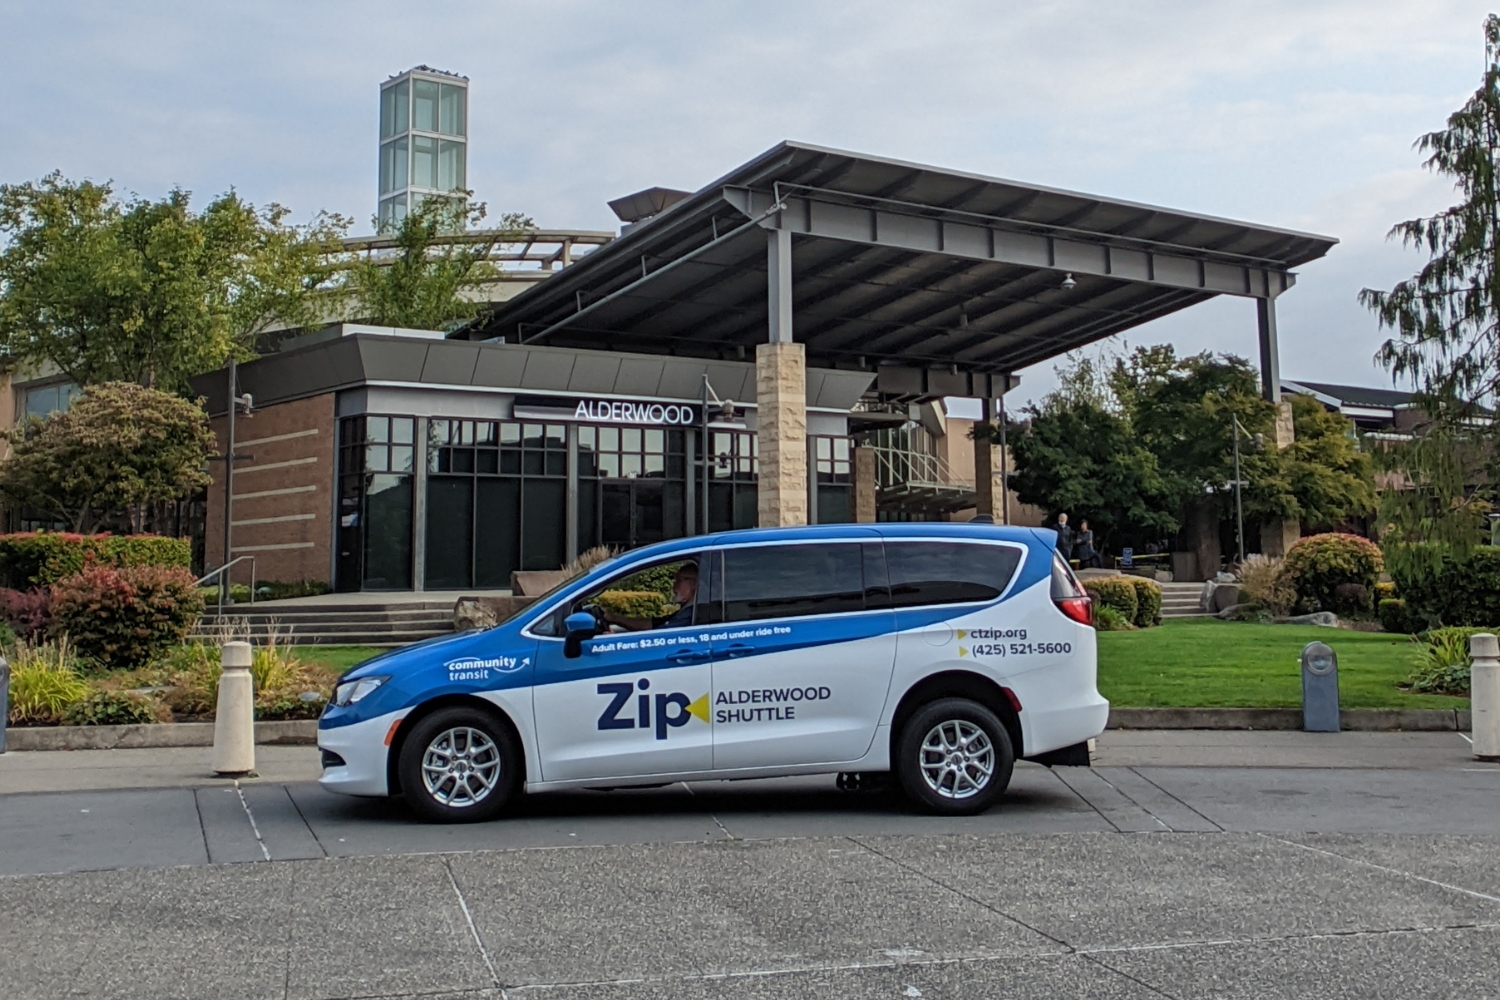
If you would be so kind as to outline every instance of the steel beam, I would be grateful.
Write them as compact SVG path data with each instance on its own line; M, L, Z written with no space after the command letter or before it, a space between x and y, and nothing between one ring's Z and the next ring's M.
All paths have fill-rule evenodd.
M792 234L788 229L776 228L768 230L767 248L768 278L767 282L769 339L770 343L791 343L793 339L792 262Z
M858 204L816 193L782 194L783 211L770 211L777 202L770 192L726 186L722 197L747 217L760 218L763 227L830 239L1087 275L1113 277L1137 283L1258 298L1276 296L1291 286L1295 277L1288 271L1224 251L1195 254L1185 248L1166 248L1150 240L1101 237L1095 241L1066 228L965 214L962 221L888 201L876 205Z
M1273 403L1281 403L1279 364L1279 352L1274 297L1258 298L1257 303L1262 391L1265 399Z

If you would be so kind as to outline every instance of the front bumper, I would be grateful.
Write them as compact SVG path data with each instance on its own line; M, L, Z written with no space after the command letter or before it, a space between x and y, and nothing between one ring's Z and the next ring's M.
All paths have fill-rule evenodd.
M327 791L358 796L385 796L390 794L387 767L389 751L385 741L394 724L406 715L404 711L394 713L346 726L318 730L318 747L335 754L344 761L342 766L325 767L319 782Z

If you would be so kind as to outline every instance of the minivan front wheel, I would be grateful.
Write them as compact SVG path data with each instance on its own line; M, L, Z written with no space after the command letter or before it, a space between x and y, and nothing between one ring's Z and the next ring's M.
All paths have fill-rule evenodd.
M1014 765L1014 752L1006 727L992 711L977 702L961 698L943 698L920 707L906 722L899 739L896 771L907 795L929 811L949 815L973 815L993 805L1007 788Z
M412 808L426 819L444 822L471 822L492 819L513 799L519 789L521 758L512 732L487 713L463 707L443 708L420 720L404 742L398 764L403 795Z

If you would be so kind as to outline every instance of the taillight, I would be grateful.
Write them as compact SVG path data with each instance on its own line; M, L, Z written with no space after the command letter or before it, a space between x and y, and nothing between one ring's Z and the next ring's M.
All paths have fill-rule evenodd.
M1059 553L1055 553L1051 577L1051 598L1062 613L1080 624L1092 626L1094 622L1094 614L1092 601L1087 592L1078 581L1071 569Z
M1086 596L1057 599L1055 602L1058 608L1069 618L1081 624L1091 626L1094 622L1093 604L1091 598Z

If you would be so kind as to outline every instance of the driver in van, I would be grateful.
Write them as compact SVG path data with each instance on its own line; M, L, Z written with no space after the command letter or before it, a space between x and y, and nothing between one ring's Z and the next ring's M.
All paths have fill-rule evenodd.
M678 610L667 616L650 619L621 616L607 610L603 613L606 621L621 626L630 631L638 631L662 628L672 628L691 625L693 621L693 609L698 587L698 567L696 562L688 561L679 566L674 576L672 598L679 606Z

